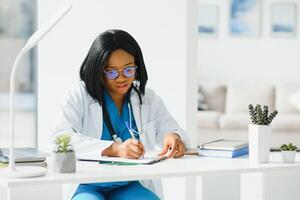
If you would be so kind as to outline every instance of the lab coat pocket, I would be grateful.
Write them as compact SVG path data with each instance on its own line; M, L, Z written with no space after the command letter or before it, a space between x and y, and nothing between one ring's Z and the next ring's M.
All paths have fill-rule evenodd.
M152 145L150 146L153 147L155 146L156 136L156 120L153 120L149 122L146 125L146 131L145 129L147 141L150 141L148 142Z

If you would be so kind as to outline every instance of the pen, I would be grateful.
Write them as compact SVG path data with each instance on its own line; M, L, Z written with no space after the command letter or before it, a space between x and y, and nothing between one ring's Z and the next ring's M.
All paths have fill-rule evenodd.
M132 129L129 128L127 120L125 123L128 130L130 134L133 139L136 139L132 130ZM141 156L144 160L144 156L142 155Z
M131 138L136 139L133 132L132 131L129 127L128 124L127 120L125 123L128 130L131 136Z

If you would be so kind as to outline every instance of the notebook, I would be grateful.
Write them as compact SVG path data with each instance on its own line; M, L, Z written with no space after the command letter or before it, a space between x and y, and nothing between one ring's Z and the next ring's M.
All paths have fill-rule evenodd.
M38 149L29 147L24 147L26 148L14 148L15 163L16 162L32 162L41 161L45 161L46 159L47 154L43 152L40 152ZM9 148L0 148L0 162L4 163L8 163L9 161Z
M47 162L45 161L38 161L36 162L17 162L16 161L15 166L34 166L43 167L47 167ZM3 168L8 167L9 164L7 163L0 162L0 168Z
M164 160L168 157L166 156L158 156L151 154L146 154L144 158L136 159L130 159L117 157L113 157L103 156L91 154L86 154L77 156L78 161L88 161L97 162L105 164L109 164L126 165L132 165L137 164L135 165L142 164L153 164Z
M219 139L221 140L210 141L212 142L205 143L201 145L200 146L201 149L220 150L235 150L244 148L248 147L248 141L240 140L235 140Z

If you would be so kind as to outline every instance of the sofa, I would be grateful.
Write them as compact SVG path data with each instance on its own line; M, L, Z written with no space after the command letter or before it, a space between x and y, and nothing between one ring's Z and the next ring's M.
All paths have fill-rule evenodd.
M234 84L200 83L198 89L198 111L197 115L198 141L198 145L207 142L218 139L235 139L248 140L248 126L250 122L250 116L248 110L248 106L250 103L254 105L259 104L269 106L269 111L278 110L279 114L275 118L272 123L272 132L271 147L280 147L281 144L291 142L300 147L300 83L284 83L275 85L238 83Z

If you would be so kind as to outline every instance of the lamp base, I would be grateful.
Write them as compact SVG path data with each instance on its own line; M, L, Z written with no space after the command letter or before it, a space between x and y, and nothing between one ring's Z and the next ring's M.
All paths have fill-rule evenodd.
M8 168L1 170L0 171L0 176L2 176L10 178L18 178L35 177L43 176L46 174L47 170L47 169L43 167L29 166L16 166L15 169L17 170L11 170Z

